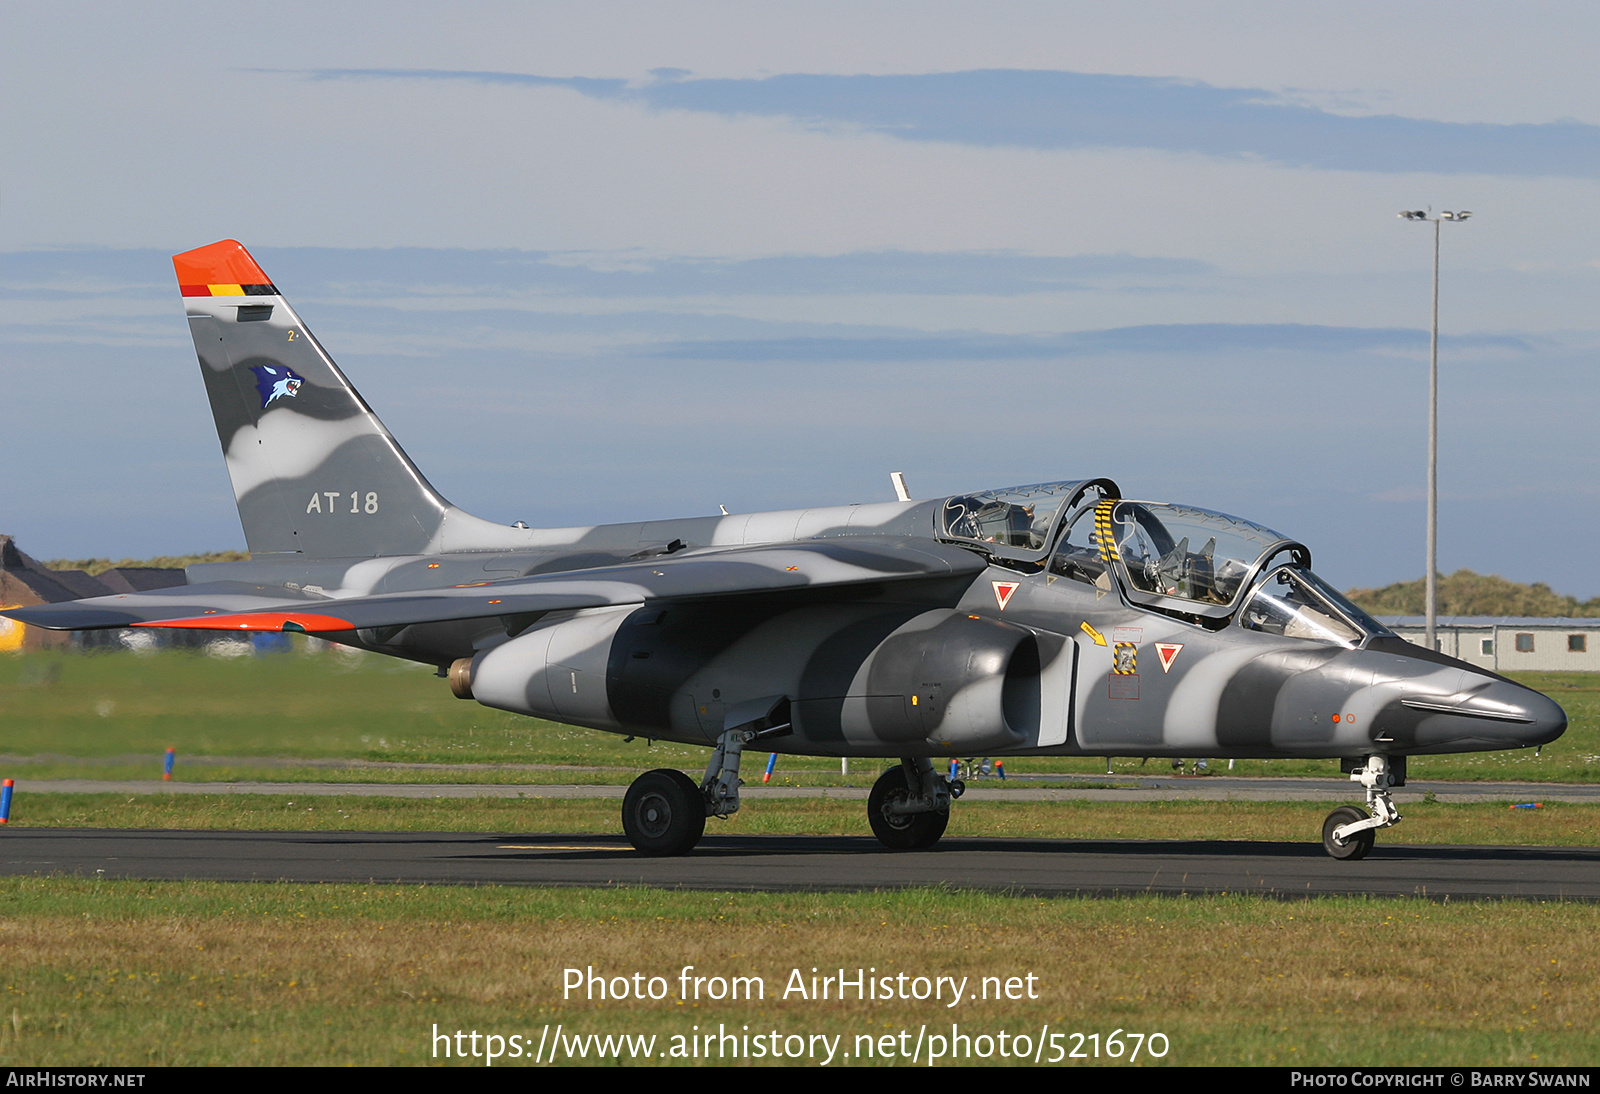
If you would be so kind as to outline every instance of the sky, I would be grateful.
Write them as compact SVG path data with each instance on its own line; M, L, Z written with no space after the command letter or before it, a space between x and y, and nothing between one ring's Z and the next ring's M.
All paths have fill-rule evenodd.
M1597 596L1596 297L1600 284L1600 84L1591 78L1600 14L1591 4L956 4L343 4L218 12L213 5L0 5L0 461L0 528L36 557L141 557L243 546L168 257L222 237L242 240L442 494L486 519L569 525L891 499L890 471L904 471L915 497L1103 474L1135 496L1235 512L1309 544L1318 570L1342 588L1412 579L1422 574L1432 227L1398 219L1400 209L1472 210L1440 233L1440 563Z

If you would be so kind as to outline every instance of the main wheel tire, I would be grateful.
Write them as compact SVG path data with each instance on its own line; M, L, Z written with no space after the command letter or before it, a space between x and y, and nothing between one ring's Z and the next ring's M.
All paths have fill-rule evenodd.
M876 781L868 800L868 819L875 837L885 846L893 850L915 850L930 847L940 839L948 825L949 813L936 811L906 815L890 815L886 807L895 802L904 802L911 797L903 767L898 766L887 771Z
M1340 826L1368 819L1369 814L1357 807L1345 806L1333 810L1325 820L1323 827L1323 840L1325 849L1331 857L1341 860L1358 860L1367 856L1374 846L1375 834L1374 829L1366 829L1341 842L1334 839L1334 830Z
M704 799L698 786L680 770L658 769L643 774L633 781L624 797L622 817L624 831L632 845L643 854L654 856L672 856L685 854L692 850L703 834L706 819Z

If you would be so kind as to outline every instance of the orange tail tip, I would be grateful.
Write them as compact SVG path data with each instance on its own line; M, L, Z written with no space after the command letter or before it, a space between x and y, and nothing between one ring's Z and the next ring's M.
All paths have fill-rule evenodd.
M242 244L234 240L224 240L172 257L182 296L242 296L279 295L273 285Z

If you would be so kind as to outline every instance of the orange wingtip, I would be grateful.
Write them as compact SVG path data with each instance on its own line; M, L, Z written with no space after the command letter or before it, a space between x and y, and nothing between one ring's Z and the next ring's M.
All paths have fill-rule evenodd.
M304 613L258 612L136 623L134 627L151 627L237 631L296 632L320 632L354 630L356 626L345 620L325 615Z
M184 295L258 295L248 293L248 287L270 286L270 281L243 246L235 240L225 240L173 256L173 263L180 287Z

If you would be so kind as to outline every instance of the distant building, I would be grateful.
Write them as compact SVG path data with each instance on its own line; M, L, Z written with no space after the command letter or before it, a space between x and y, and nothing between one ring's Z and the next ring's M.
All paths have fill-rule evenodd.
M11 535L0 535L0 610L121 593L135 592L186 584L184 570L135 567L110 570L96 578L81 570L53 571L17 548ZM85 644L71 632L49 631L0 617L0 651L9 651L63 648Z
M1564 618L1450 616L1437 618L1434 640L1438 651L1478 667L1499 671L1600 671L1600 618ZM1423 646L1426 630L1423 616L1380 617L1380 621L1407 640Z
M109 593L124 593L145 592L157 589L186 585L185 570L178 568L137 567L120 567L110 569L95 576L94 580L99 581Z
M105 594L108 590L84 571L53 571L18 549L10 535L0 535L0 609L58 602ZM27 650L64 647L71 644L70 634L32 628L8 619L0 619L0 651Z

